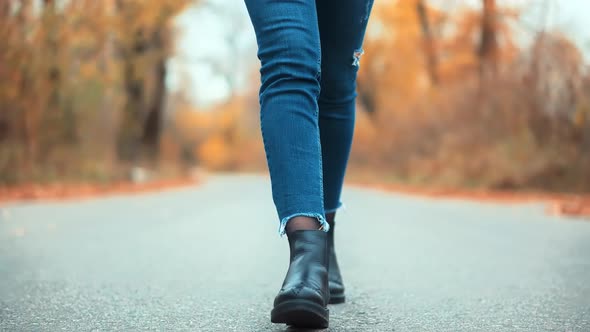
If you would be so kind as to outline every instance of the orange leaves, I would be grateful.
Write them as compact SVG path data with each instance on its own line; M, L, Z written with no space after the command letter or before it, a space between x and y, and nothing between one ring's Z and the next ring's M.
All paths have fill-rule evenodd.
M232 151L228 145L228 143L222 135L216 134L206 139L204 143L198 147L196 152L200 161L210 169L217 169L217 170L226 168L232 158Z
M181 107L174 113L173 126L169 129L174 132L178 142L184 146L185 150L189 150L191 156L203 166L213 170L259 169L263 168L265 161L259 126L258 104L250 106L248 99L237 96L225 103L215 105L210 108L198 109L188 106Z
M423 55L422 33L420 23L416 11L416 1L389 1L387 2L376 2L368 29L364 46L365 52L359 74L359 87L365 86L382 87L376 91L370 91L376 108L381 110L395 101L397 111L404 109L407 101L415 98L422 93L427 85L428 79L426 59Z
M161 0L155 1L133 0L116 0L116 16L113 22L116 34L121 43L129 45L135 42L139 38L147 38L158 30L169 28L169 24L172 18L183 10L192 1L188 0Z
M528 49L517 31L520 13L528 8L504 7L509 1L487 1L487 13L476 7L465 7L460 10L428 7L431 2L423 0L376 1L364 47L366 51L359 74L359 101L366 109L373 110L371 121L357 124L357 136L363 143L356 143L350 160L361 165L382 165L383 169L407 180L415 178L426 179L425 183L444 182L454 185L469 185L551 188L578 190L590 188L588 148L590 140L589 101L590 81L580 52L567 36L550 33L531 41L532 47ZM546 176L538 169L554 169L568 175L560 178L557 171Z
M9 148L10 142L18 142L24 151L20 159L11 163L11 170L4 164L0 165L0 175L27 172L22 165L44 164L65 145L73 151L79 148L101 150L100 154L112 155L116 148L115 138L130 88L125 79L145 88L145 99L137 104L148 105L155 99L157 83L164 80L157 77L157 64L163 63L170 54L173 37L169 25L170 20L190 2L189 0L162 0L154 1L132 0L81 0L69 1L1 0L0 8L0 128L9 128L8 133L0 135L0 152ZM132 51L144 40L150 48L138 55ZM143 113L132 120L138 122L146 117ZM97 140L98 133L109 137ZM93 156L100 160L99 152Z
M416 0L412 1L390 1L376 2L373 16L369 28L364 46L366 53L360 73L359 86L367 85L383 87L378 92L370 92L380 108L393 103L401 106L396 109L407 109L406 105L423 96L433 85L427 81L440 81L440 85L453 84L477 74L480 62L478 52L482 26L482 12L474 9L465 9L458 12L449 12L430 6L428 1ZM512 28L512 23L519 13L515 8L496 8L498 19L493 22L498 44L497 60L502 64L510 64L518 54Z

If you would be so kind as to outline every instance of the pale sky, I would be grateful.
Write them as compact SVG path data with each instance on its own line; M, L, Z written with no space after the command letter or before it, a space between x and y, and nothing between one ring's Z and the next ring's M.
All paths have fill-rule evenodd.
M254 32L251 26L243 0L207 0L215 5L213 9L203 9L199 6L190 8L176 19L176 24L179 33L177 55L169 61L170 73L168 81L169 89L175 91L183 88L195 104L205 105L223 100L228 94L228 80L223 75L228 76L240 89L253 88L246 85L252 83L251 76L257 73L258 64ZM590 59L590 0L499 0L499 4L512 4L527 7L527 15L523 17L523 26L530 27L531 34L543 22L544 4L549 4L547 22L550 28L560 30L572 38ZM479 6L482 0L430 0L432 4L452 9L468 6ZM375 0L379 1L397 1L395 0Z

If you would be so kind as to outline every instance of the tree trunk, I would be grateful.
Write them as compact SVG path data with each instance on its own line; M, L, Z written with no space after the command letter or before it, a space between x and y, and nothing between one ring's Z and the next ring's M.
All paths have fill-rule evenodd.
M167 74L166 61L169 55L168 45L170 41L172 32L167 26L169 18L165 12L152 25L138 26L131 24L125 28L128 39L128 45L122 45L121 52L125 66L124 73L127 101L123 116L123 124L120 128L120 157L125 160L135 162L141 161L154 162L158 154L165 105L166 87L165 83ZM117 0L116 5L125 25L126 20L132 19L141 8L133 8L139 3Z
M137 162L140 156L142 127L142 119L145 93L144 86L143 75L139 75L142 69L137 68L137 61L146 50L147 46L141 27L137 28L130 20L136 13L133 2L122 0L116 0L115 5L115 9L120 18L122 26L123 43L119 45L118 53L121 55L125 96L125 103L121 115L117 138L117 152L119 160L131 162Z
M480 61L480 77L483 81L489 76L494 76L496 72L497 68L498 45L497 42L497 15L496 0L483 0L483 8L481 24L481 30L480 45L478 54Z
M159 142L161 137L163 116L165 106L164 102L165 100L166 88L165 83L167 72L165 57L161 57L156 64L156 69L154 95L153 100L149 108L149 112L143 128L143 136L142 141L144 150L147 154L148 158L155 160L159 152Z
M437 85L439 80L438 73L438 59L434 43L434 39L432 33L430 22L428 18L427 11L427 7L424 0L417 0L416 7L417 12L421 27L423 38L423 45L427 60L428 71L431 82L433 85Z
M144 86L143 81L137 78L135 72L136 70L133 61L135 60L132 56L124 58L124 76L126 100L125 106L123 110L121 123L119 127L118 148L118 152L120 160L136 162L139 156L141 132L142 128L142 112L144 105Z
M32 83L29 67L26 66L21 69L21 78L18 96L17 118L17 134L20 130L19 140L24 143L23 173L28 174L32 171L37 157L38 145L36 120L35 119L37 107L33 101L29 99L28 91L31 87ZM27 33L27 29L31 19L32 5L31 0L24 0L21 4L16 15L16 21L18 26L19 34L24 40ZM29 58L29 54L22 54L22 56Z

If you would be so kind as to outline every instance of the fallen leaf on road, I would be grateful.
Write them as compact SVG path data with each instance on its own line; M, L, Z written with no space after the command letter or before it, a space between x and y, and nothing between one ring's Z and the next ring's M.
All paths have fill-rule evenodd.
M571 216L590 217L590 199L578 199L576 200L560 201L549 205L547 212L552 215L564 215Z

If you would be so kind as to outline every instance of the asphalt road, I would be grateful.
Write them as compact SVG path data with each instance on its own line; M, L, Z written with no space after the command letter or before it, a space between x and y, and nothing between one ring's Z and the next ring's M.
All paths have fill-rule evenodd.
M0 331L290 331L283 325L272 325L269 320L272 301L280 285L288 264L288 246L285 238L277 237L278 224L270 199L269 183L263 176L213 176L202 186L161 193L53 203L24 203L5 205L0 209ZM343 195L349 209L340 214L337 231L337 247L347 289L347 304L331 306L331 331L590 331L590 221L545 216L541 204L501 205L445 200L431 200L348 187Z

